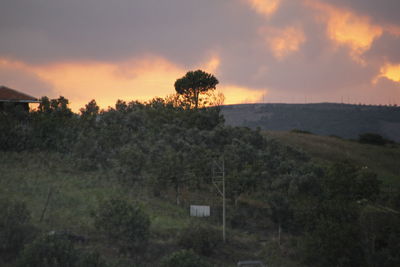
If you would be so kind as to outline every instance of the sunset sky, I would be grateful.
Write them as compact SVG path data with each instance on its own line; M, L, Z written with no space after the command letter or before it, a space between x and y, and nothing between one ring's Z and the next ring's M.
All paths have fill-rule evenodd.
M200 69L213 73L221 81L217 89L225 94L226 104L264 102L306 103L317 102L335 102L377 104L400 104L400 0L394 0L112 0L1 0L0 8L0 84L39 97L45 95L53 98L62 95L69 99L73 109L77 110L93 98L103 107L113 106L117 99L130 100L147 100L156 96L163 97L174 92L173 83L189 70Z

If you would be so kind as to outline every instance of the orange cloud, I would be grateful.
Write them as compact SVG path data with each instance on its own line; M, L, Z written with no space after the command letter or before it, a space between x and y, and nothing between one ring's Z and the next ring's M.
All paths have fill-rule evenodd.
M207 72L215 74L217 72L220 65L220 58L218 56L214 55L209 59L209 60L200 66L201 69Z
M181 77L185 74L187 70L161 57L150 56L146 56L141 58L115 63L100 62L94 61L80 62L64 62L45 65L30 65L23 62L8 60L0 58L0 66L3 68L23 70L26 73L32 74L51 85L59 95L63 95L70 100L72 110L77 111L92 99L96 99L97 103L104 108L114 105L117 99L121 99L126 101L137 100L147 100L157 96L162 97L175 92L173 85L177 78ZM262 93L248 88L226 85L222 84L217 88L225 94L225 102L230 104L257 101ZM209 72L216 72L220 63L219 57L214 56L199 67ZM23 87L18 89L23 91ZM58 97L56 95L48 97ZM14 86L10 84L6 86Z
M399 82L400 84L400 64L396 65L387 63L380 69L380 73L376 79L374 80L375 84L380 78L386 78L395 82Z
M372 24L369 17L356 14L344 9L335 7L331 5L315 0L305 0L305 4L321 12L318 16L319 20L325 22L327 25L327 34L329 38L339 44L348 46L351 50L351 55L357 62L362 62L361 55L365 52L369 50L373 42L383 34L384 29L380 26Z
M184 75L184 71L171 63L161 58L144 59L134 60L117 64L98 62L80 62L62 63L45 66L36 66L32 69L39 77L51 84L61 93L71 100L71 107L76 110L83 106L94 97L101 107L113 106L117 99L130 100L146 100L158 96L164 96L173 92L173 84L177 77Z
M261 90L253 90L249 88L242 87L231 85L223 85L219 87L219 90L224 94L225 98L224 104L233 104L254 103L258 103L262 102L263 97L267 94L267 90L259 91Z
M280 4L281 0L246 0L247 3L257 12L263 15L269 16L270 15L276 12Z
M306 40L304 32L301 28L297 27L287 27L283 29L269 28L263 28L259 31L264 37L268 47L276 58L280 61L292 53L298 51L300 47Z

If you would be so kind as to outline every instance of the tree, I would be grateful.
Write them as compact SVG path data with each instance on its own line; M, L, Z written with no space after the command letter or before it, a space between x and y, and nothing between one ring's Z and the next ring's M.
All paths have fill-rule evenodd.
M190 108L194 107L196 110L200 105L204 105L208 104L208 100L201 98L201 94L207 94L211 89L211 91L216 89L216 85L220 82L211 74L205 72L200 70L186 72L186 75L179 79L177 79L174 85L177 93L182 96L184 101L186 105Z
M145 249L149 234L150 220L148 215L137 205L132 205L126 201L121 199L110 199L110 200L102 202L96 214L94 214L95 227L102 232L115 244L119 247L121 252L127 252L131 250L137 250Z
M85 108L81 108L80 111L83 118L87 119L91 119L96 118L96 117L99 113L99 109L100 109L95 100L94 99L89 102L89 103L85 105Z

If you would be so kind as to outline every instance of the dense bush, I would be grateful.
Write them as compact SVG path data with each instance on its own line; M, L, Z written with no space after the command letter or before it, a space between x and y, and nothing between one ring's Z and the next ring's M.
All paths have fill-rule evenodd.
M116 244L119 248L121 252L128 253L139 251L146 247L149 235L150 220L147 214L146 215L138 205L133 205L124 200L118 199L110 199L110 200L102 202L95 216L95 225L97 229L105 234L113 244Z
M41 236L40 236L30 244L26 246L17 262L17 267L96 267L106 267L107 265L97 252L90 252L82 253L74 247L74 243L65 236L53 234L46 234Z
M378 134L372 133L363 133L365 134L360 134L359 137L358 141L361 143L365 144L380 145L384 146L383 145L391 143L395 143L393 141L389 140Z
M44 267L68 267L77 266L79 259L78 251L74 247L72 242L65 238L61 238L56 235L44 235L39 237L25 248L21 256L18 261L17 266L24 267L35 267L39 266Z
M312 132L304 130L298 129L293 129L289 132L303 134L314 134Z
M15 259L26 243L30 241L33 237L35 230L33 226L30 222L30 214L24 202L5 200L1 200L0 203L0 264L2 259L4 261L9 261Z
M222 243L222 233L210 227L204 226L200 224L190 224L187 228L182 231L179 237L178 244L186 249L191 249L197 253L206 256L212 255L217 247Z
M213 266L207 262L191 251L189 250L182 250L173 253L169 255L162 259L161 264L162 267L210 267Z

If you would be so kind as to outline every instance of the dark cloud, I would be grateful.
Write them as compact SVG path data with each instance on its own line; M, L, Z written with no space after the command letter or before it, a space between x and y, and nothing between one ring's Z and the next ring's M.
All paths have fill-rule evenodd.
M207 51L215 47L228 45L236 41L238 37L247 39L258 18L254 16L252 10L245 8L243 2L202 0L189 1L185 0L172 0L168 1L150 0L131 1L127 0L78 0L58 1L48 0L32 1L14 0L2 5L0 12L0 30L11 38L2 39L0 50L2 54L34 62L43 62L67 59L117 60L146 53L156 53L182 63L192 63L202 58Z
M386 33L380 38L376 40L370 50L365 53L365 57L374 62L379 62L388 61L388 62L400 64L400 50L399 52L400 44L400 38L394 36Z

